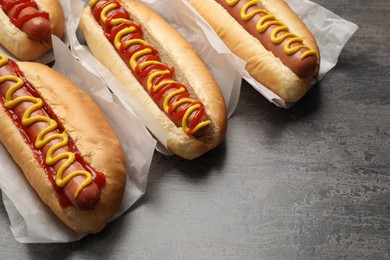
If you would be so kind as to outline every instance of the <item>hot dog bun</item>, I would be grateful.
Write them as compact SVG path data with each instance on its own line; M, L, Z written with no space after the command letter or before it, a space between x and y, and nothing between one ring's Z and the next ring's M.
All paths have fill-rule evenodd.
M4 12L0 7L0 44L3 46L18 59L24 61L30 61L41 57L44 53L52 48L51 40L40 42L30 39L27 34L10 22L10 18ZM49 13L51 28L51 33L62 39L64 32L65 23L64 14L61 4L58 0L35 0L40 10Z
M317 62L316 67L309 76L302 78L298 76L289 68L284 65L273 53L269 51L234 18L218 3L214 0L187 0L194 8L211 26L225 43L232 52L247 62L246 69L252 77L279 96L286 102L297 102L308 90L313 80L318 75L319 67L319 49L313 36L304 24L283 0L259 0L257 5L261 8L265 9L272 13L282 22L289 27L290 31L303 39L303 43L311 47L317 54Z
M119 207L124 193L126 173L125 157L120 144L109 124L94 102L77 86L63 75L44 65L37 63L21 62L17 65L42 98L56 115L73 141L84 160L97 171L103 173L105 177L105 183L100 192L100 199L93 210L80 210L70 205L66 207L60 205L59 198L43 167L39 163L30 145L26 141L6 110L4 104L0 104L0 120L2 125L0 133L0 140L23 171L28 181L45 204L69 227L78 233L97 233L103 229Z
M102 29L92 15L90 5L85 8L80 21L80 28L86 39L89 47L94 56L126 87L131 95L135 95L155 117L168 132L167 148L179 156L186 159L193 159L218 146L225 137L227 122L227 114L224 99L218 86L206 67L190 44L169 24L156 13L143 5L134 1L118 1L130 14L131 18L142 27L144 37L150 45L156 48L163 63L175 67L176 80L186 85L191 94L201 101L211 122L206 135L200 138L196 138L183 132L182 128L176 126L162 111L150 97L125 64L109 41L105 37Z

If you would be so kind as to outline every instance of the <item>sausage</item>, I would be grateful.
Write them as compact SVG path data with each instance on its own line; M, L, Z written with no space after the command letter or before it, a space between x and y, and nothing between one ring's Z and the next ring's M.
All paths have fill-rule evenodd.
M174 122L177 127L183 127L183 130L189 135L193 135L198 138L204 136L207 132L208 127L211 122L202 103L192 98L189 92L184 84L177 82L174 75L175 70L162 63L157 50L146 42L144 38L141 26L135 23L124 22L113 25L103 21L99 18L103 9L114 2L110 1L100 0L91 8L100 25L104 28L106 34L110 38L113 45L115 46L115 37L121 33L120 42L116 48L117 52L130 70L131 70L140 83L150 95L162 111ZM110 8L106 15L108 21L119 17L130 20L130 16L122 6L119 5L115 8ZM137 59L132 66L129 61L143 51L148 52ZM147 66L141 70L142 63L153 61L159 62L158 65L153 65ZM122 35L120 30L131 27L136 29L133 32ZM192 110L187 119L185 114ZM137 41L135 43L127 44L133 41ZM197 105L199 108L194 109ZM152 78L152 82L148 83ZM187 127L182 126L187 125Z
M48 41L51 36L51 26L48 13L39 11L37 5L34 1L26 0L3 0L3 10L8 16L14 25L26 33L30 39L41 42L42 41Z
M288 106L300 100L312 86L313 82L317 79L320 67L320 52L314 37L302 20L294 12L284 0L194 0L187 0L190 5L204 18L230 50L234 54L245 61L245 69L253 79L257 82L255 87L259 87L258 83L271 91L276 95L275 99L282 101Z
M12 54L16 58L21 61L30 61L38 59L48 51L52 49L51 34L59 38L63 37L65 26L65 19L63 9L59 0L0 0L0 44Z
M258 39L266 49L272 52L276 57L280 58L282 62L301 78L307 77L311 75L315 72L318 62L316 53L310 46L302 44L302 39L298 36L290 32L289 28L270 12L258 6L257 1L249 0L230 1L224 0L215 0L221 5L235 18L237 22L243 26L250 34Z
M90 210L95 207L99 200L100 194L100 190L98 186L95 182L91 182L86 187L82 189L80 193L76 194L77 189L82 183L86 181L86 177L83 175L77 175L70 180L64 187L64 194L73 206L79 209L86 210ZM38 135L45 129L50 126L48 122L38 121L26 127L25 132L32 145L36 142ZM13 108L14 115L18 118L21 119L34 103L28 102L21 102ZM70 174L76 171L86 171L78 161L74 161L64 172L62 177L64 179ZM45 158L47 157L49 150L60 143L60 139L56 138L44 145L40 150ZM0 94L5 97L10 88L15 84L11 81L6 81L0 85ZM0 76L8 76L12 75L15 76L12 66L8 64L6 66L0 67ZM14 92L13 97L15 99L19 97L32 96L32 94L25 88L21 88ZM30 117L40 116L49 117L46 111L43 108L34 110ZM60 154L71 152L69 145L67 145L55 150L53 157ZM66 159L63 159L51 166L57 173L66 162ZM55 134L59 134L60 132L58 128L46 134L45 138Z

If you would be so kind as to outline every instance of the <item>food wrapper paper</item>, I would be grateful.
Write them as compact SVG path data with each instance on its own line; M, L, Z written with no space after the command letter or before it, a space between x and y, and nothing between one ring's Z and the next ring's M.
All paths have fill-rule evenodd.
M130 208L145 192L150 164L155 150L156 141L149 133L140 119L128 109L124 109L103 83L94 75L89 72L70 52L68 46L57 38L53 36L53 45L55 61L54 68L68 77L81 87L95 102L106 116L121 143L126 155L127 181L124 197L120 208L112 220L118 217ZM26 180L22 172L4 147L0 143L0 187L3 199L11 224L11 230L16 240L22 243L50 243L69 242L81 239L87 234L77 234L62 223L41 200ZM64 8L66 17L70 17L70 13L77 13L83 6L83 2L63 0L62 4L67 8ZM67 34L64 39L67 40Z

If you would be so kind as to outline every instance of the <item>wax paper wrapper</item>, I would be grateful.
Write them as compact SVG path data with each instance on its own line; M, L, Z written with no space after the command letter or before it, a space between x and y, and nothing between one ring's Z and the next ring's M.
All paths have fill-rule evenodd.
M314 84L319 80L331 69L336 65L340 53L350 38L358 28L356 24L349 22L321 6L308 0L285 0L296 14L300 17L314 36L320 49L321 57L320 70L318 79L312 83ZM258 82L253 78L249 74L245 69L245 63L235 63L237 70L245 80L267 99L279 107L288 108L292 106L292 103L287 103L281 98ZM169 12L162 9L163 2L168 2L170 1L144 0L144 2L148 2L150 6L165 16L171 16L181 12L180 8L182 4L189 5L186 0L171 0L174 4L174 9ZM217 41L214 36L209 38L211 46L217 48L224 43ZM193 14L193 19L197 25L202 23L202 19L199 15ZM201 26L207 35L212 34L212 28L209 26ZM188 7L195 13L192 7Z
M156 142L149 133L140 119L128 109L124 109L103 83L94 75L89 72L70 52L68 46L57 38L53 36L53 54L56 61L53 68L65 75L81 87L95 101L107 118L121 143L126 156L127 182L124 197L120 208L112 220L118 217L130 208L145 192L150 164L154 153ZM4 147L0 143L0 188L2 192L3 199L11 224L11 229L16 240L22 243L49 243L68 242L78 240L87 234L77 234L62 223L41 200L26 180L22 172Z

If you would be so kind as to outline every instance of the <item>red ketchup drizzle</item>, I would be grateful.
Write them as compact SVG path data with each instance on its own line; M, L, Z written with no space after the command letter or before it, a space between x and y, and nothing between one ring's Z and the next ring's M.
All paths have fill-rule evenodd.
M71 205L62 188L55 184L56 171L45 163L45 156L39 148L36 148L30 137L27 133L27 128L22 124L22 120L13 110L5 109L19 130L26 142L31 148L37 161L38 161L40 166L44 169L48 177L48 178L56 192L61 207L66 207ZM51 118L56 121L58 125L57 128L59 132L63 132L65 130L63 126L56 115L45 101L26 78L15 62L9 60L8 62L14 75L20 78L24 81L24 87L32 97L40 98L43 102L43 106L41 109ZM101 190L106 182L105 175L102 173L97 171L84 160L74 142L72 138L69 135L68 147L69 151L75 154L75 161L81 165L83 169L92 174L93 180ZM4 95L0 95L2 104L4 106L5 99Z
M15 10L10 20L17 28L21 29L25 22L32 19L36 17L41 17L46 19L49 20L49 13L43 11L39 11L34 13L27 14L21 17L19 17L20 12L22 12L25 8L30 7L32 7L38 9L38 7L35 1L31 0L12 0L6 3L5 4L5 0L0 0L0 7L2 7L3 11L6 13L15 6L18 5Z
M183 93L178 94L171 99L169 104L168 113L165 112L161 103L159 106L174 123L178 126L182 126L182 119L189 108L195 104L199 104L200 108L191 113L191 119L187 122L189 129L186 135L192 135L194 129L201 120L202 116L205 115L205 108L202 102L198 101L194 101L193 103L185 103L179 106L174 111L173 105L182 98L189 98L190 94L184 85L175 81L174 83L170 83L155 92L154 87L164 80L174 80L174 68L170 68L164 64L147 65L142 71L140 67L144 61L160 61L159 55L157 50L149 45L134 44L127 48L125 48L124 44L127 40L134 39L140 39L144 40L141 26L132 22L124 22L114 26L110 25L113 19L122 18L130 20L130 17L127 11L116 1L106 1L93 10L92 14L96 21L102 26L105 36L110 42L115 47L114 40L119 31L127 27L134 27L136 30L132 33L126 35L119 48L117 52L139 82L149 94L156 103L159 104L159 102L169 90L176 90L182 88L186 89ZM144 55L137 59L137 63L134 69L130 66L129 61L133 54L144 49L150 49L152 53ZM100 16L104 8L111 3L115 3L118 7L110 12L105 23L101 21ZM150 74L157 71L161 71L164 70L168 70L171 72L154 78L149 92L147 86L147 81Z

